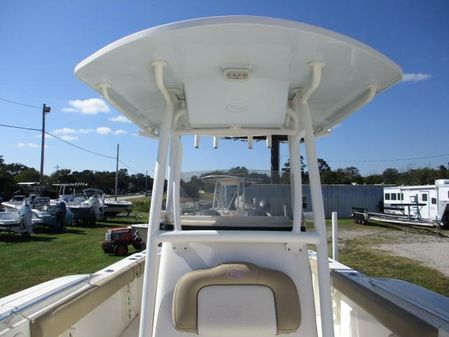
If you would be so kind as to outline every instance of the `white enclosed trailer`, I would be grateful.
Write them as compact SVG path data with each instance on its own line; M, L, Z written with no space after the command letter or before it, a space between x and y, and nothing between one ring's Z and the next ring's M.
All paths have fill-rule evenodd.
M404 215L416 220L442 221L443 225L448 225L448 221L449 187L449 179L440 179L435 181L435 185L407 186L384 187L384 212L388 214Z

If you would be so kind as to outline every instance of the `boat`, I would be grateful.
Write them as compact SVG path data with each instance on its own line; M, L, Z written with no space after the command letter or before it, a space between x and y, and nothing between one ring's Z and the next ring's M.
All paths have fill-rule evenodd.
M0 336L46 337L69 336L173 337L206 336L302 336L315 337L352 336L399 337L449 336L449 301L445 297L404 281L368 277L328 257L327 237L315 143L315 138L326 134L345 118L401 79L401 70L394 62L370 47L345 36L312 26L274 18L232 16L196 19L150 28L114 42L81 62L75 69L76 76L99 93L141 129L141 135L157 139L158 146L145 252L134 254L93 274L65 276L0 299ZM264 224L251 228L239 229L239 215L222 216L232 227L197 229L182 223L180 201L182 138L189 135L200 137L246 137L249 143L255 137L287 136L291 167L292 220L290 231L263 230ZM304 146L307 157L313 210L314 229L300 231L303 218L300 160L300 151ZM165 212L174 223L171 231L160 225L165 180L168 171L168 194ZM255 225L261 219L271 216L255 216Z
M126 213L127 217L131 213L133 206L132 202L125 200L117 200L116 198L106 197L105 193L102 189L96 188L87 188L83 190L83 192L87 199L93 196L97 196L101 202L103 206L103 214L104 218L117 216L117 215L122 213Z
M204 183L214 184L214 191L212 204L210 209L202 209L198 211L197 215L219 215L224 216L231 215L233 216L240 215L247 216L249 213L256 214L263 216L269 215L263 211L263 207L257 208L255 200L249 205L246 200L246 187L249 181L243 177L228 175L206 175L201 178Z
M95 224L97 220L102 220L104 217L104 208L101 201L97 195L86 196L83 192L79 192L80 188L82 189L88 185L84 183L61 183L53 185L59 187L59 195L57 200L53 200L51 204L56 204L62 202L66 203L66 208L70 211L71 215L72 221L78 224L88 225Z
M21 206L16 209L7 209L6 211L0 212L0 232L17 233L21 234L24 236L30 236L33 232L34 223L32 220L33 216L32 214L32 210L26 199L24 199Z
M5 201L1 203L4 209L9 210L16 210L21 207L21 206L26 199L27 199L27 195L17 194L16 195L12 195L14 196L8 201Z
M7 211L11 213L8 217L11 218L17 218L11 214L17 213L21 210L24 204L29 205L31 209L32 219L32 227L43 226L59 231L64 230L66 225L72 224L72 216L71 212L67 210L65 202L61 201L54 202L52 203L49 197L43 197L39 195L39 190L40 184L37 182L22 182L18 184L20 187L26 194L16 194L8 201L0 203ZM19 216L16 221L21 221Z

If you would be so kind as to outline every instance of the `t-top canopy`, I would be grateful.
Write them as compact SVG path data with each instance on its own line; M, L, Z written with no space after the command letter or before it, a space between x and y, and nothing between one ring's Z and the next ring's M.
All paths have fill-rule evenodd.
M320 86L312 95L309 100L313 128L316 135L325 133L342 119L368 101L367 96L373 96L401 79L401 70L395 63L373 49L348 37L312 26L280 19L240 16L195 19L159 26L136 33L112 43L81 62L74 70L77 76L100 93L145 133L153 132L159 128L166 112L164 98L156 84L152 63L159 60L167 63L164 72L165 85L185 104L185 114L180 129L237 128L285 128L286 124L289 99L297 92L305 88L311 80L311 62L323 62Z

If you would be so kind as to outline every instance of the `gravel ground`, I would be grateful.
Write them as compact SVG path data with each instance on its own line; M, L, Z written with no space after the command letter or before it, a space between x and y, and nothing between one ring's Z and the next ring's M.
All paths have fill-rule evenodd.
M413 237L406 237L403 241L390 244L385 244L377 245L372 248L380 249L389 252L394 255L398 255L410 258L421 262L427 266L438 270L449 277L449 237L443 237L415 234Z
M442 231L441 235L437 235L433 229L423 229L400 227L382 228L374 227L363 227L359 230L340 230L339 237L342 241L373 236L384 239L387 243L373 245L372 248L385 251L391 254L406 257L421 262L425 265L440 271L445 275L449 277L449 231Z

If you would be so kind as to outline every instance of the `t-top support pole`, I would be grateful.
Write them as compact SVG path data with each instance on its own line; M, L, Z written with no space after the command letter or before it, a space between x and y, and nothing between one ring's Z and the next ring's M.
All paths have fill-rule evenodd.
M292 203L293 209L293 232L301 232L301 227L302 218L303 209L302 211L303 205L302 182L300 160L300 152L299 148L300 136L289 136L288 139L290 159L290 180L291 178L290 186L292 190L292 199L294 202Z
M330 273L328 259L327 236L325 223L324 208L321 185L316 152L314 134L312 123L311 113L309 108L308 99L319 86L321 79L321 71L324 64L320 62L314 62L310 64L312 69L312 78L307 88L301 95L297 94L292 102L296 113L300 118L301 124L304 131L304 139L306 147L307 160L309 176L315 229L318 233L321 239L317 247L317 254L318 276L322 337L334 337L334 332L332 306L330 287Z
M140 316L140 322L139 337L151 337L153 333L154 302L157 277L157 271L154 269L157 264L157 234L159 230L162 203L167 161L167 156L169 145L171 124L174 110L174 105L169 93L165 86L163 79L163 69L166 63L162 61L157 61L152 64L157 85L163 95L166 102L166 113L163 121L159 129L159 141L155 172L151 205L149 215L149 225L147 237L147 244L145 266L143 279L142 302Z
M174 162L172 166L173 171L172 180L172 196L173 208L172 206L173 214L174 230L179 232L182 228L181 225L180 210L181 212L180 203L180 186L181 174L182 152L182 144L180 136L173 135L172 142L172 147L174 154Z

